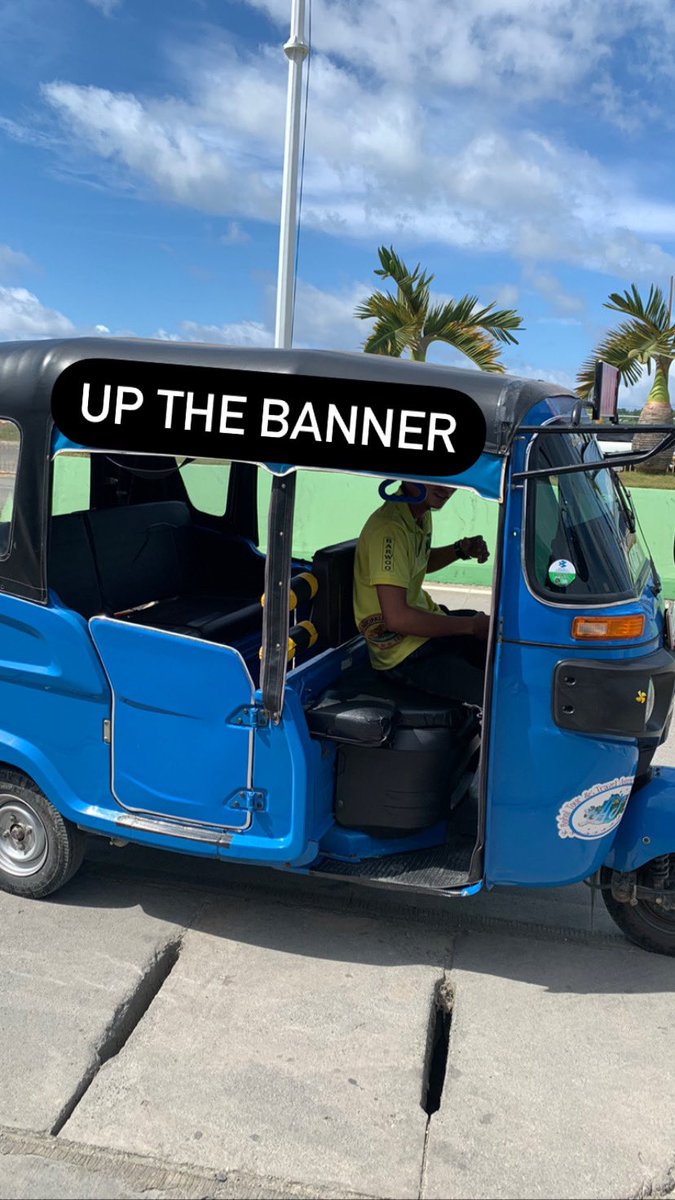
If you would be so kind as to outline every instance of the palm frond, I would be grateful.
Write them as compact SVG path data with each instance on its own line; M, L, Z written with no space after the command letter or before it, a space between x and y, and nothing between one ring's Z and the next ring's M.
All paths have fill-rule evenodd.
M666 334L670 329L670 314L662 291L657 285L651 285L646 303L643 299L637 287L634 283L623 293L612 293L604 305L607 309L624 313L631 318L635 325L651 330L653 334Z
M503 373L505 369L499 358L499 348L495 341L488 334L476 327L457 324L447 324L442 332L431 335L424 335L420 341L420 350L424 356L429 345L436 341L441 341L452 346L471 359L477 366L486 371Z
M381 318L376 324L364 343L364 352L369 353L387 354L393 356L400 357L405 349L409 347L414 334L414 329Z
M399 356L407 349L415 359L424 359L429 345L434 341L441 340L453 346L484 370L502 372L504 367L500 360L500 343L518 343L513 331L522 329L522 318L513 310L498 310L492 304L480 308L477 296L465 295L456 300L432 304L430 290L434 275L422 269L419 263L411 270L392 247L380 246L378 250L380 265L374 273L382 279L391 279L397 290L395 295L379 290L375 291L355 308L355 317L374 321L374 325L364 344L366 352Z
M456 300L433 306L427 314L422 333L423 337L432 340L446 340L448 332L453 337L456 330L463 328L474 331L482 330L497 342L517 344L517 340L510 330L522 328L522 318L513 310L494 310L492 305L482 308L477 308L477 298L468 295Z
M393 247L388 248L381 246L378 251L382 269L376 269L374 273L384 279L389 278L396 284L401 298L405 300L412 312L420 312L425 311L429 303L429 289L434 276L422 271L419 262L411 272L395 252Z
M420 322L412 318L408 306L398 298L384 292L376 291L355 309L355 315L361 319L373 319L375 323L364 344L365 351L369 353L391 354L398 357L408 345L418 342Z
M522 317L513 310L495 310L493 305L486 306L486 308L475 310L473 316L473 322L483 328L498 341L503 343L518 344L518 340L511 331L515 329L519 330L523 329Z

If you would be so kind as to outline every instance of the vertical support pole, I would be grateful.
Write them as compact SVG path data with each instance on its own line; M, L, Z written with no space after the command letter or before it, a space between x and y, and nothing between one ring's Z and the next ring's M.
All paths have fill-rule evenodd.
M264 707L274 724L281 720L288 660L288 636L290 624L289 599L291 570L293 517L296 481L295 472L273 481L268 524L268 542L265 577L266 600L263 619L261 686ZM306 0L292 0L290 37L283 49L289 63L281 210L275 334L275 348L290 350L292 343L296 246L297 242L297 199L302 91L302 65L310 50L304 36Z
M290 615L289 602L291 571L291 548L296 479L295 473L273 478L269 517L269 532L266 565L265 604L263 611L262 664L261 682L264 708L273 723L278 724L281 718L288 661Z

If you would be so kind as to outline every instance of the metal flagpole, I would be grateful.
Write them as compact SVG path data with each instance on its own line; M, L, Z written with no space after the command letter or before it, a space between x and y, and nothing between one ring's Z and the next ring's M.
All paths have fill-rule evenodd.
M310 48L304 37L306 0L292 0L290 38L283 48L289 61L280 232L275 335L275 348L291 348L292 338L295 262L297 234L297 195L300 131L302 68Z

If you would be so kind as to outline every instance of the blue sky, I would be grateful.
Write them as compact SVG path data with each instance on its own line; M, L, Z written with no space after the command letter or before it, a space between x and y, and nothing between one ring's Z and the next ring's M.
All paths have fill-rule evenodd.
M675 267L675 170L674 161L675 5L654 0L381 0L312 0L312 47L295 336L298 345L359 350L367 328L351 314L375 283L376 249L383 242L435 272L435 290L444 297L469 292L521 311L527 329L503 356L510 371L569 383L611 318L601 304L610 291L656 281L666 289ZM0 0L0 339L92 333L97 327L114 334L264 345L271 343L274 315L286 78L282 44L288 36L291 0ZM429 360L461 362L456 353L435 345ZM646 379L631 392L635 404L647 394Z

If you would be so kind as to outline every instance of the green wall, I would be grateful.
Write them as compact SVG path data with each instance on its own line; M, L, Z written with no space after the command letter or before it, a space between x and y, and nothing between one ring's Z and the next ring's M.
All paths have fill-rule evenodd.
M664 490L645 488L632 488L630 492L644 535L662 579L666 598L675 598L675 566L673 556L673 540L675 532L675 490Z
M358 536L367 516L380 504L377 479L319 472L304 471L298 477L293 550L299 557L310 558L316 548ZM633 488L631 493L642 529L663 580L665 597L675 599L675 567L673 561L673 535L675 531L675 490ZM483 534L492 550L496 539L498 506L466 491L458 491L442 511L434 517L434 544L446 544L471 534ZM88 505L87 464L85 459L57 456L54 489L55 512L71 511ZM207 512L223 512L227 487L227 468L216 464L196 464L191 469L183 469L185 482L194 501ZM434 575L433 581L490 586L493 561L481 566L474 561L458 563ZM266 519L271 482L269 474L262 469L259 473L259 497L261 548L265 548Z
M378 480L313 472L302 472L298 478L293 552L308 559L317 547L358 536L367 517L380 503L377 492ZM675 490L633 488L631 493L641 527L662 578L666 598L675 598L675 568L673 560L673 536L675 532ZM457 491L442 511L434 516L434 544L445 544L472 534L482 533L493 551L496 539L498 505L466 491ZM493 559L482 566L474 561L458 563L434 575L435 582L491 586ZM270 488L270 476L261 471L259 489L262 536Z

